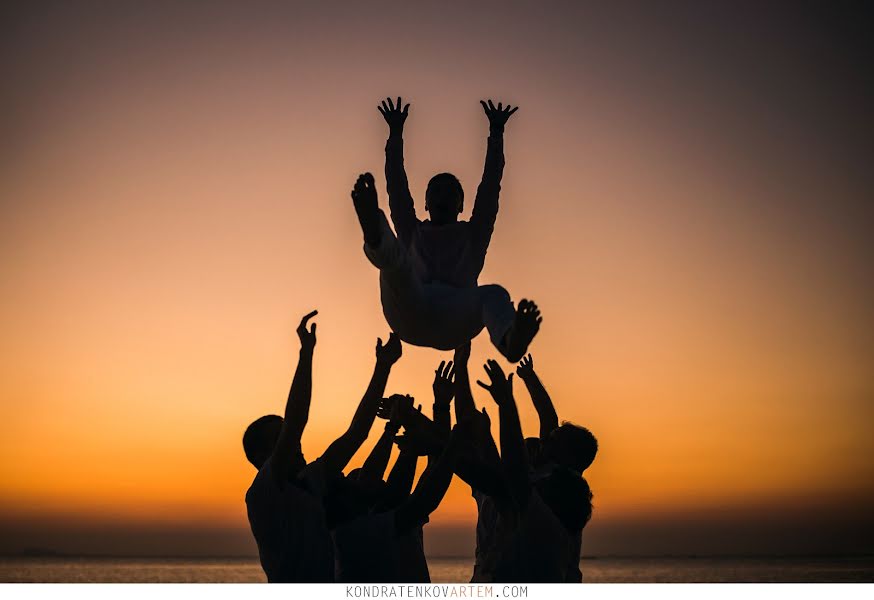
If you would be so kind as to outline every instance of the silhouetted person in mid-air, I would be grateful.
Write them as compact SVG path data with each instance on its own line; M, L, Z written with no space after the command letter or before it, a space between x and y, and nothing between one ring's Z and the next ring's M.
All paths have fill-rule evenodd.
M541 317L534 303L523 299L516 310L507 291L499 285L478 285L478 278L483 266L497 215L500 186L504 166L503 135L505 123L518 108L482 102L490 127L484 171L469 221L458 221L463 208L464 193L458 178L448 173L438 174L429 181L425 196L425 208L431 218L422 222L417 218L403 163L403 129L409 107L398 98L397 105L389 98L379 109L389 126L385 170L391 216L395 229L393 233L383 212L379 209L374 179L370 173L360 175L351 194L364 235L366 257L380 270L381 299L386 320L404 341L417 345L452 350L472 339L485 327L498 350L513 363L523 356L540 326Z
M399 337L392 333L385 345L378 339L376 349L376 365L370 382L346 432L333 442L319 458L307 465L301 450L301 437L308 419L312 390L312 363L316 337L316 324L307 329L308 321L318 313L314 311L303 318L297 330L301 342L300 357L289 394L284 417L269 415L259 418L248 427L242 440L247 459L259 470L246 495L247 510L251 528L258 546L261 563L269 582L333 582L335 565L332 541L327 524L323 501L327 488L338 478L349 461L366 439L376 416L392 366L401 357L402 349Z

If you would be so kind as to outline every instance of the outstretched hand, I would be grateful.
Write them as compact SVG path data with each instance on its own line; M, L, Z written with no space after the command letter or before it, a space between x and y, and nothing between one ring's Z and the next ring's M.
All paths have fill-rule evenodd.
M392 397L385 397L381 399L379 406L377 410L377 417L383 419L388 420L395 404L395 399Z
M498 103L496 108L491 99L486 102L481 100L480 102L489 121L490 129L495 131L502 132L510 116L518 110L518 106L512 108L509 104L504 107L502 103Z
M484 368L492 383L488 385L478 380L477 384L483 388L490 392L495 402L499 407L512 400L512 389L513 373L506 377L499 364L494 360L488 360Z
M426 456L435 454L440 451L440 442L425 436L420 436L406 431L404 434L395 436L394 441L401 452L418 456Z
M452 360L447 363L442 361L435 372L435 378L432 385L435 400L435 404L448 407L454 395L454 382L455 370Z
M402 131L406 119L408 115L409 103L402 107L402 100L400 96L397 99L397 105L395 105L390 97L380 103L382 105L377 107L380 112L389 126L390 131Z
M318 314L318 310L314 310L303 317L296 331L301 343L301 349L312 352L316 343L316 323L314 323L308 330L307 327L309 320Z
M399 338L396 333L392 332L384 346L381 338L377 338L376 355L377 361L390 367L399 360L402 354L402 346Z
M414 399L408 395L393 394L395 395L382 399L377 410L377 417L384 419L393 421L401 425L405 422L408 415L413 409Z
M516 373L521 379L525 380L529 378L534 376L534 368L532 355L529 353L528 355L522 358L521 362L517 365Z

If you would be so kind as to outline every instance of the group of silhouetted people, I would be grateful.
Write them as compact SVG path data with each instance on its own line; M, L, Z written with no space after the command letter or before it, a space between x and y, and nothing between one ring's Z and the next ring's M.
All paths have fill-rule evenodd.
M269 582L429 583L422 529L440 503L454 474L470 485L478 512L473 582L580 582L581 533L592 513L592 495L583 473L597 455L597 440L586 428L560 422L551 400L536 373L528 347L542 323L537 304L523 299L516 308L504 287L477 284L496 219L503 166L503 129L516 108L482 102L490 127L485 167L469 222L457 220L463 209L463 189L455 176L444 172L432 178L425 194L430 220L418 221L403 165L403 128L410 106L388 99L378 107L389 126L385 169L393 231L379 206L372 174L360 175L351 195L363 231L365 256L379 269L383 312L393 331L385 344L377 340L373 375L346 431L315 460L307 463L301 451L301 437L307 422L312 394L312 364L316 338L315 311L303 317L297 331L302 348L283 417L268 414L249 425L242 439L246 456L259 471L246 495L248 517ZM494 359L484 366L489 383L476 382L488 391L498 410L500 450L492 437L490 415L475 406L468 371L470 341L485 327L495 347L512 364L527 388L541 423L538 437L524 438L513 392L513 373L508 377ZM401 341L455 352L452 361L441 361L433 380L434 402L430 419L408 394L383 397L390 371L403 353ZM362 467L343 474L348 462L366 440L377 417L385 420L385 428ZM399 447L399 455L386 478L393 444ZM428 461L423 473L415 483L418 458Z

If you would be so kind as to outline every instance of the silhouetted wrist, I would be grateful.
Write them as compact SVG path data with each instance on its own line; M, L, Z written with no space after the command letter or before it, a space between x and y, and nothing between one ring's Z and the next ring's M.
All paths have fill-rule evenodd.
M489 131L491 136L502 136L504 132L505 126L502 124L490 124L490 128Z
M392 367L395 363L394 359L386 357L378 356L376 358L376 365L375 370L381 371L390 372Z

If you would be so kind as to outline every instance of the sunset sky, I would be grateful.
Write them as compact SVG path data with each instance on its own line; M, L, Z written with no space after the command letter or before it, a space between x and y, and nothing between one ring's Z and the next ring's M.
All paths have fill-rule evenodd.
M530 350L561 417L589 427L600 440L600 455L586 475L595 495L595 515L584 536L583 554L874 552L874 175L874 122L869 28L850 7L733 3L631 3L611 8L573 3L106 2L29 2L3 12L0 54L0 553L35 546L75 552L154 554L252 554L243 496L255 472L242 453L241 433L253 418L282 411L298 352L294 328L303 313L319 308L312 411L302 445L311 460L345 429L371 374L375 339L388 333L379 304L377 273L365 259L349 192L358 172L373 171L385 206L383 167L386 127L375 106L388 94L412 103L406 130L407 172L421 218L427 179L441 170L458 175L471 201L481 173L488 125L478 101L487 97L521 106L508 125L501 210L481 280L539 302L545 322ZM467 487L457 480L425 532L432 553L471 555L476 510ZM447 354L406 345L387 390L412 394L428 408L433 370ZM525 433L536 434L537 420L524 388L516 387ZM473 342L472 377L495 352L484 334ZM378 437L375 432L352 463L359 464ZM475 389L478 405L492 403Z

